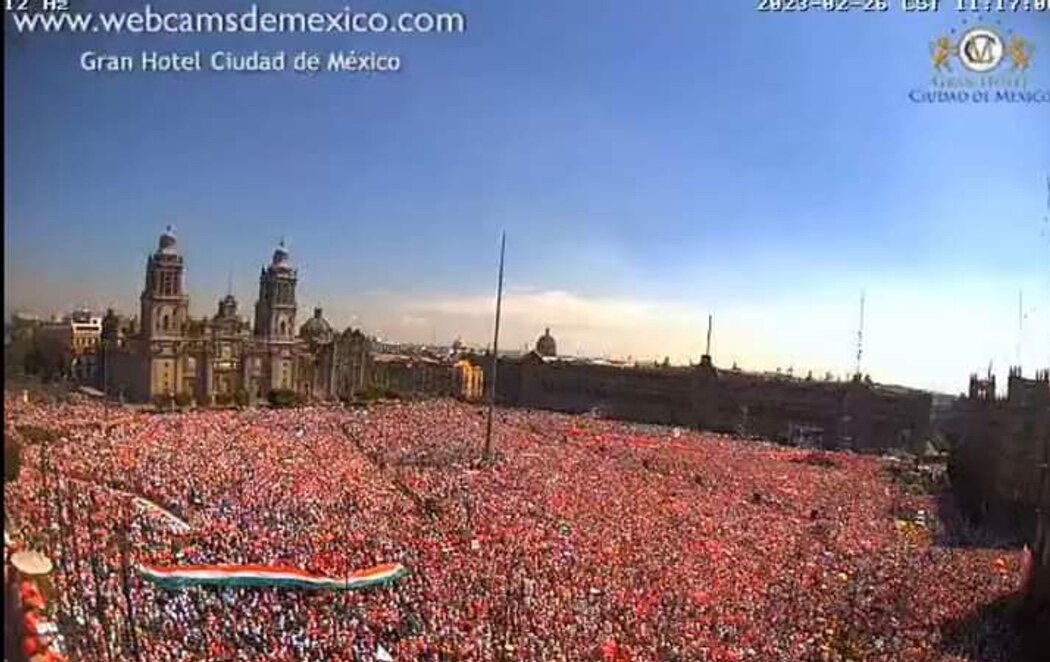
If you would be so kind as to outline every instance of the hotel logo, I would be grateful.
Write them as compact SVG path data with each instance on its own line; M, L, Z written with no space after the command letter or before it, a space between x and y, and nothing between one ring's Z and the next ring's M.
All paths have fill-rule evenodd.
M907 95L913 103L1050 103L1050 90L1030 89L1027 75L1032 65L1035 47L1028 38L1002 26L1001 21L994 25L967 25L964 20L962 27L952 29L929 42L929 53L933 74L927 88L913 88Z
M976 28L967 32L959 42L958 53L959 59L966 68L975 73L985 73L998 67L1003 57L1004 48L1002 40L995 31L983 28Z

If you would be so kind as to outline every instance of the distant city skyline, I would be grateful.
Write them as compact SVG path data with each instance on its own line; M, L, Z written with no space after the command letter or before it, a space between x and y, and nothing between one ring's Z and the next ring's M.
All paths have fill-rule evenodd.
M780 345L764 346L765 328L780 319L791 320L795 312L773 302L752 308L740 307L725 313L688 308L669 301L640 302L611 299L585 299L564 291L545 291L511 286L504 299L504 330L500 338L505 351L529 350L546 327L551 327L562 355L658 362L668 357L675 366L696 363L703 352L708 313L714 316L712 351L716 365L760 372L789 371L800 378L810 372L820 380L829 372L837 379L847 378L853 371L859 322L859 299L821 307L809 306L807 320L795 320L781 328ZM302 274L311 272L291 249L292 261L300 273L298 324L304 323L318 306L336 328L354 327L391 343L442 346L460 340L473 347L490 347L495 294L418 300L393 291L348 292L331 306L315 296L302 293L315 291ZM936 337L922 329L896 323L902 319L948 319L950 323L966 324L952 301L927 302L902 290L868 288L865 293L866 307L863 372L884 383L897 383L951 394L963 389L900 379L871 368L871 353L878 360L894 347L878 334L888 331L903 342L918 336L935 345ZM230 290L238 300L239 314L247 320L256 299L257 271L254 280L232 278L220 287L193 277L193 257L180 237L179 250L186 260L190 310L194 317L212 316L220 298ZM1005 376L1008 366L1017 364L1018 300L993 302L991 289L972 282L967 292L977 301L987 301L1004 319L988 319L981 325L970 319L970 331L992 334L1014 322L1013 355L1000 354L970 367L963 380L972 372L983 374L989 366ZM145 257L122 296L89 295L73 304L61 304L51 309L8 307L4 315L27 311L42 316L60 316L83 306L99 314L110 308L128 317L136 317ZM780 360L794 347L805 347L807 331L819 337L822 328L846 349L840 362ZM1032 308L1025 307L1021 363L1028 373L1041 366L1033 349ZM881 319L887 299L890 305L889 319ZM696 348L675 351L683 342ZM609 339L621 333L630 337Z
M1050 131L1045 104L914 105L906 93L932 76L929 42L961 21L954 10L931 15L770 16L757 13L752 4L727 1L630 4L587 2L447 3L468 16L468 31L455 36L354 36L352 47L395 51L403 71L377 77L214 74L94 75L79 71L76 54L101 43L91 35L63 38L11 35L5 41L5 311L64 312L82 303L135 315L146 259L164 225L173 224L186 265L192 315L212 315L230 277L243 316L250 317L259 270L283 235L300 272L300 324L319 305L335 327L355 326L397 341L491 343L499 232L509 233L502 346L516 350L550 327L562 353L687 362L703 354L707 316L713 313L715 364L761 370L848 374L855 363L858 302L862 289L867 298L863 370L879 381L957 393L991 362L1001 376L1019 357L1027 372L1050 363L1050 241L1046 232ZM347 48L346 37L299 35L252 39L107 37L110 52L154 48ZM1050 25L1030 14L1002 18L1038 46L1029 75L1033 87L1050 88ZM1018 291L1024 291L1024 326L1018 326Z

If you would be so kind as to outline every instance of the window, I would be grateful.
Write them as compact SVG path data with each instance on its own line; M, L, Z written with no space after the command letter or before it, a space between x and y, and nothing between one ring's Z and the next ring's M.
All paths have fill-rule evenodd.
M171 296L176 294L177 286L177 274L174 272L165 272L163 276L163 284L162 293L165 295Z

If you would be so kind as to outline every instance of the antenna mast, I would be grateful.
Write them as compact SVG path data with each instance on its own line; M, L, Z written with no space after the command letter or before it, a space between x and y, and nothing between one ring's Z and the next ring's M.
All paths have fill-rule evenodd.
M863 350L863 336L864 326L865 304L865 293L862 289L860 300L859 325L857 335L856 369L854 374L859 378L861 375L862 360Z
M1016 346L1016 364L1019 368L1022 364L1022 354L1023 332L1024 315L1023 300L1023 289L1020 289L1018 296L1018 334Z
M1047 213L1044 217L1043 222L1044 227L1042 232L1047 239L1047 248L1050 249L1050 172L1048 172L1046 176L1047 194ZM1048 285L1050 285L1050 274L1048 274Z

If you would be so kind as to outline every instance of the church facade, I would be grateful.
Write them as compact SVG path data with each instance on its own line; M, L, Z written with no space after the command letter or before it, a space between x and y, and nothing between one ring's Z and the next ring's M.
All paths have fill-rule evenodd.
M175 398L190 399L202 405L227 404L243 398L250 402L265 399L272 391L293 391L308 400L326 400L351 396L367 384L370 359L370 342L358 329L335 332L318 307L303 325L297 328L298 304L296 297L297 272L282 241L261 271L252 324L239 315L237 301L230 293L221 299L213 316L194 320L189 313L189 296L184 287L184 259L177 249L177 241L170 228L160 236L157 250L148 258L137 323L128 328L111 309L103 319L97 378L104 391L136 403Z

